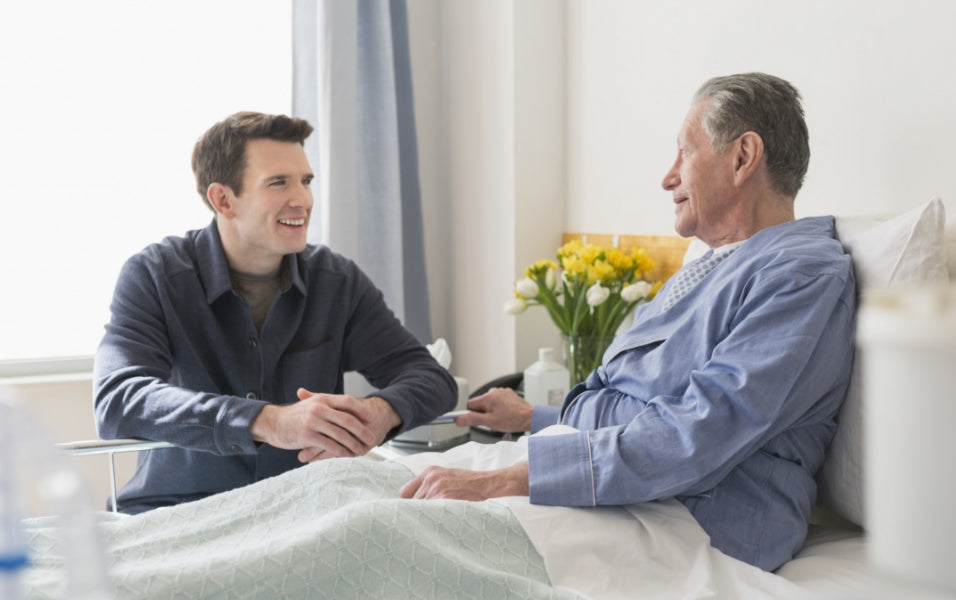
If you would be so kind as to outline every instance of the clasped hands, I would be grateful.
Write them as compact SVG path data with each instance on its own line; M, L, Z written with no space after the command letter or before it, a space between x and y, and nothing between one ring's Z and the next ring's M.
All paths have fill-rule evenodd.
M346 395L315 393L300 387L297 391L298 402L288 405L266 405L252 425L251 431L254 441L267 443L277 448L299 450L298 458L302 463L326 458L362 456L385 439L388 432L401 423L401 419L389 403L380 397L358 398Z
M300 449L298 457L302 463L328 458L361 456L383 441L388 432L402 422L389 403L380 397L359 398L343 395L315 393L301 388L297 392L299 401L290 405L266 405L252 426L252 438L283 449ZM494 471L474 471L430 466L401 488L400 497L418 499L437 498L475 500L514 495L528 495L528 464L524 462ZM493 388L486 393L468 401L468 413L457 417L455 424L462 427L483 426L499 431L513 432L530 430L533 407L508 388Z

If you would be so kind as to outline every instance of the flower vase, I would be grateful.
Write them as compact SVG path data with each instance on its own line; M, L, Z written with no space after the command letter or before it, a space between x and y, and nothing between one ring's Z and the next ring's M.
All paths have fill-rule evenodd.
M605 351L613 340L615 336L567 335L562 335L564 350L565 363L570 373L572 387L586 379L590 373L600 365Z

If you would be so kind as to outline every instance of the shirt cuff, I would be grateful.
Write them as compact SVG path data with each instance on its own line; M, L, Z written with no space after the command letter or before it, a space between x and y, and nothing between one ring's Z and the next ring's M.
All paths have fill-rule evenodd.
M533 409L530 433L535 433L546 427L557 424L560 417L560 407L546 406L535 406Z
M263 401L234 397L225 401L217 421L214 431L214 440L219 453L224 455L247 454L255 454L259 446L252 440L251 426L267 403Z
M531 504L561 506L596 506L596 497L590 447L589 432L581 431L573 433L549 436L532 436L528 438L529 472L529 495Z

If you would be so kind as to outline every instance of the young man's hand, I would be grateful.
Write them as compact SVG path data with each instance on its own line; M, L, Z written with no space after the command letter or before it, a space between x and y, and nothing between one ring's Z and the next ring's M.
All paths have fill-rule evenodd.
M316 393L300 388L297 392L299 401L290 405L266 405L251 426L252 439L280 448L300 450L299 461L305 462L334 457L361 456L383 441L387 433L401 423L401 419L388 402L379 397L360 398L344 395Z

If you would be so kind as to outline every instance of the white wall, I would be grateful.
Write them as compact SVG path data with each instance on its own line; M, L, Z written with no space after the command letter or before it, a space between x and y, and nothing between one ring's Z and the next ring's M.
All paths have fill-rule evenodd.
M540 257L540 248L548 248L549 257L558 246L565 217L564 84L564 3L545 0L462 2L411 0L409 14L422 187L433 332L449 341L453 355L452 371L468 378L473 387L491 378L514 370L536 351L539 344L557 344L557 335L543 314L530 314L518 319L503 314L502 305L510 297L513 280L527 264Z
M661 2L641 0L496 0L468 3L451 0L409 0L414 55L425 42L442 56L429 55L430 71L422 76L422 62L414 63L418 126L438 129L422 156L422 180L443 180L441 192L451 241L437 248L427 241L436 335L448 337L456 356L455 371L477 383L487 376L522 368L534 360L534 349L556 339L544 315L531 312L514 319L500 314L513 280L529 261L552 256L562 230L620 233L673 234L672 203L659 184L675 153L675 135L695 89L710 76L757 70L784 76L802 91L811 135L812 164L797 203L797 215L900 212L938 194L956 214L956 147L956 124L951 107L956 99L956 39L949 30L956 21L956 2L945 0L810 0L791 2L757 0ZM563 151L563 159L531 160L546 149ZM417 37L428 14L434 35ZM554 186L531 193L525 186L546 181ZM542 118L526 129L528 115Z
M812 158L805 186L797 201L798 215L887 212L910 207L935 195L951 200L956 198L956 149L952 144L956 131L952 110L956 94L956 37L951 32L956 19L956 3L946 0L807 0L800 2L768 2L761 0L654 2L623 0L570 0L568 11L568 227L597 231L671 232L672 204L659 184L675 153L675 137L693 91L710 76L758 70L788 78L802 92L810 130Z

